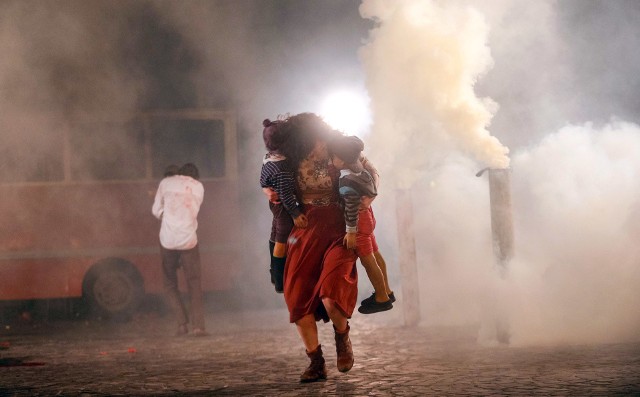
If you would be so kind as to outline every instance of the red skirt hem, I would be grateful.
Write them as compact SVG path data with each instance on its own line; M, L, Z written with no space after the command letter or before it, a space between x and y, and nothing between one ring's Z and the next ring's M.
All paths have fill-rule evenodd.
M345 230L344 217L341 209L337 204L327 206L311 206L304 210L309 222L307 228L302 229L294 228L288 240L287 258L284 277L284 295L290 314L290 322L294 322L309 314L313 314L316 320L330 321L321 299L329 297L348 319L352 316L357 300L357 284L356 255L353 250L347 250L343 245Z

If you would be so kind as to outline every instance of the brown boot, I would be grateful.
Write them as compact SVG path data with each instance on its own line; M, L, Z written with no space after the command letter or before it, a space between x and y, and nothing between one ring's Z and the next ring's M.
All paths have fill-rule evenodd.
M304 383L313 382L323 379L326 379L327 377L325 362L320 344L315 351L311 352L306 352L307 356L310 358L311 362L307 369L303 373L300 378L300 382Z
M349 332L350 328L348 324L346 330L342 333L338 333L334 326L335 339L336 343L337 361L337 367L340 372L345 372L349 371L353 367L354 359L351 342L349 336Z

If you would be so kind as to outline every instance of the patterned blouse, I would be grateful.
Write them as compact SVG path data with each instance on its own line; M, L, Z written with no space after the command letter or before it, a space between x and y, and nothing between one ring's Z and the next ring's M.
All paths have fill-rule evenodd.
M297 175L298 188L303 203L309 205L324 206L337 202L337 171L329 162L329 157L326 150L319 154L313 152L305 159L300 163Z

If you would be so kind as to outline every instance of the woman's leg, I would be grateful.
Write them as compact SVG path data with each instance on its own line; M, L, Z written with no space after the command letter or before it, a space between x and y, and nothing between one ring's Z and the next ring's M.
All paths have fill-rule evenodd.
M322 301L327 313L335 328L339 332L344 332L348 325L348 320L341 310L337 307L332 299L324 297Z
M305 346L307 352L312 352L319 346L317 325L313 314L308 314L296 321L295 322L298 332Z
M313 382L327 378L327 373L321 345L319 344L318 337L317 325L313 314L309 314L296 321L297 329L305 346L307 356L311 360L309 365L301 375L300 380L302 382Z
M334 325L337 359L337 367L340 372L347 372L352 368L354 361L353 351L349 335L350 328L348 324L348 319L337 306L333 300L325 297L322 301L329 316Z

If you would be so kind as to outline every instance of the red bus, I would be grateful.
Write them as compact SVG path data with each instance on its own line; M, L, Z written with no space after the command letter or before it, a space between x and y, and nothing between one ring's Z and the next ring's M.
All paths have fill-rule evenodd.
M202 262L204 291L218 291L232 288L235 269L239 268L241 234L238 189L236 118L233 111L209 109L186 110L156 111L123 115L95 115L73 116L73 122L56 120L49 114L34 114L12 121L12 126L0 153L0 301L83 297L102 313L116 315L131 312L138 304L145 293L157 294L163 291L158 240L159 222L150 212L157 187L167 165L191 162L198 166L205 191L205 198L200 211L198 233Z

